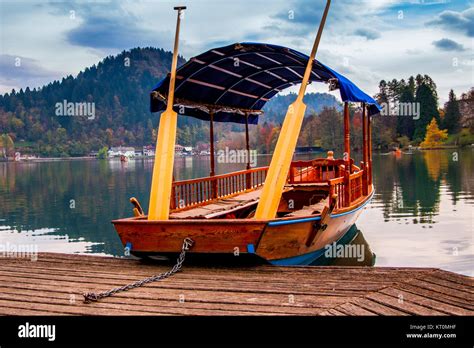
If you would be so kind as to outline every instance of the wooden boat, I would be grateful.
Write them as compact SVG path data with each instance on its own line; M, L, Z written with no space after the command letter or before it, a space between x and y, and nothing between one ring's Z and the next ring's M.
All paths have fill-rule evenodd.
M195 242L189 253L196 254L253 254L275 265L301 265L314 264L332 242L342 241L373 196L371 136L371 115L379 112L380 108L375 101L346 78L314 59L329 5L329 1L310 57L289 48L261 43L239 43L210 50L191 59L177 70L176 62L180 16L178 19L174 58L170 74L157 85L151 93L151 111L164 111L161 115L151 193L149 215L145 214L137 201L133 198L134 216L112 221L123 244L133 255L174 255L180 253L184 238L190 238ZM301 87L297 100L290 107L285 119L270 166L251 169L249 162L246 170L215 175L213 122L232 122L245 124L247 145L249 151L249 124L256 124L263 113L262 108L268 100L283 89L300 83ZM325 82L333 89L339 89L344 103L344 158L336 159L330 150L324 158L302 161L291 161L304 112L303 95L308 82ZM172 182L169 170L173 163L176 112L210 121L210 177ZM358 103L363 113L363 160L358 166L350 156L349 102Z

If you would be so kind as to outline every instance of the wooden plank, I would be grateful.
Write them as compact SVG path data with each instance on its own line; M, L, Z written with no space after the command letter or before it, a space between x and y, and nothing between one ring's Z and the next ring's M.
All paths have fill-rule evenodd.
M466 285L472 288L474 284L474 280L473 277L470 277L466 275L459 274L437 269L433 272L432 276L435 277L439 277L443 279L449 280L453 282Z
M248 292L259 294L280 294L288 296L291 295L330 295L335 297L340 296L361 296L374 289L367 290L367 289L356 291L349 289L333 289L329 288L311 289L311 287L301 288L295 288L288 284L283 285L279 284L260 284L250 285L238 283L228 284L223 285L218 283L212 285L200 282L183 281L175 277L171 280L164 280L159 282L147 284L147 287L153 288L157 287L171 289L206 290L215 292L230 291L243 293ZM23 277L19 281L27 283L38 282L53 283L61 287L64 283L75 282L80 282L88 285L90 289L95 285L100 285L105 289L118 286L137 280L136 278L125 281L121 281L106 279L89 279L89 277L67 277L54 275L46 276L47 275L40 276L18 274L16 275ZM5 275L4 272L0 272L0 281L12 281L12 274Z
M389 288L385 288L379 292L396 297L403 296L403 301L407 301L418 304L418 305L436 310L437 311L452 315L473 315L474 311L471 311L448 304L429 298L424 297L410 292L399 289Z
M445 315L445 313L440 311L431 309L417 304L404 299L402 300L398 297L377 292L378 293L370 293L365 297L386 306L397 309L404 312L415 315ZM395 293L398 290L394 289Z
M68 266L44 266L37 262L28 266L17 264L9 266L0 266L0 271L23 272L37 274L45 273L47 274L51 273L67 275L72 275L77 274L81 276L105 278L130 280L141 277L145 277L168 270L168 268L162 267L155 269L144 270L140 268L126 269L122 268L118 269L103 268L97 269L92 269L89 267L76 267L72 268ZM313 277L305 277L300 274L290 275L279 272L270 275L273 282L298 283L302 282L301 286L313 287L338 288L352 288L356 289L361 288L366 289L367 287L380 286L395 284L392 280L387 280L386 277L375 277L361 273L359 279L353 279L353 276L345 276L341 273L324 275L325 282L323 283ZM179 274L179 279L188 279L208 281L212 281L257 282L260 286L261 282L261 274L253 275L253 269L249 268L246 275L234 272L217 272L216 269L210 270L206 273L196 273L193 268L187 268L187 272L183 272Z
M470 301L463 301L458 298L448 295L418 287L410 284L401 283L396 287L408 291L412 293L421 295L427 298L431 298L436 300L462 308L470 310L474 310L474 302Z
M472 302L473 300L474 302L474 290L472 282L471 285L463 284L456 282L454 282L448 279L442 278L439 276L427 276L422 279L423 281L431 283L445 287L447 289L452 289L460 292L465 292L465 295L470 297Z
M444 286L439 285L419 279L415 279L407 282L416 286L422 288L439 293L444 295L448 295L454 297L463 302L472 303L472 296L464 292L451 288L447 288ZM470 296L471 300L468 300Z
M159 314L178 315L183 314L183 311L200 311L200 315L209 315L215 312L223 314L239 314L243 313L252 314L258 313L261 314L296 315L315 315L323 309L321 308L302 308L294 306L282 307L241 304L212 304L205 302L198 302L189 300L184 297L184 301L180 302L177 298L172 301L154 298L148 299L119 296L114 296L92 304L86 304L82 302L82 296L76 294L62 293L57 293L45 291L26 290L21 293L8 291L0 290L0 299L18 301L24 301L34 303L40 303L61 304L65 306L72 306L89 309L94 312L98 304L102 305L106 308L115 308L126 309L131 314L137 312L148 315L161 315ZM1 307L0 314L5 314Z
M49 267L42 267L36 263L31 266L16 265L8 266L0 266L0 272L13 273L22 273L34 275L53 274L67 276L75 276L91 278L106 279L132 280L142 277L146 277L169 270L169 268L164 268L144 270L137 269L129 270L111 270L107 269L93 270L89 268ZM349 279L346 277L332 277L328 274L323 282L310 278L299 275L287 275L278 273L270 275L273 283L279 285L290 284L292 288L299 287L335 289L355 289L372 290L380 288L383 286L393 284L394 282L383 277L378 278L365 276L361 275L360 279ZM193 274L191 267L187 273L180 273L178 279L194 281L195 280L213 282L217 281L219 285L226 282L256 283L255 285L261 287L261 276L241 274L235 274L234 272L220 273L215 272L214 269L206 274ZM250 268L248 272L253 272Z
M353 303L345 303L341 305L334 308L336 310L340 312L345 313L348 315L365 316L375 316L376 314L362 307L360 307Z
M377 302L371 300L367 298L358 298L354 300L351 302L362 308L364 308L370 311L379 315L389 316L407 316L408 314L404 312L388 307Z
M304 309L319 309L331 308L342 303L349 301L351 297L313 296L288 295L284 296L276 294L241 293L228 291L216 293L212 291L200 290L155 288L151 288L147 286L133 291L125 292L120 293L106 300L114 302L116 298L132 298L137 301L148 300L161 300L171 302L174 306L179 300L183 296L186 302L206 303L210 306L215 305L223 307L227 305L240 304L244 304L248 307L266 307L268 311L281 309L285 312L289 311L294 313ZM36 290L46 292L60 292L68 298L72 295L76 295L76 298L82 299L82 294L93 290L98 292L107 290L111 287L99 286L92 289L89 286L80 284L64 284L59 287L43 282L36 284L18 282L10 285L8 289L1 288L3 292L25 293L23 291ZM314 314L314 310L308 311Z

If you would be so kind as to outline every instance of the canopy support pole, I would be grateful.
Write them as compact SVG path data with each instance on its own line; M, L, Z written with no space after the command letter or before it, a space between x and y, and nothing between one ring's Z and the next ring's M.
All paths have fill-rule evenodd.
M303 100L313 66L313 62L318 48L329 9L331 1L327 0L326 5L313 46L311 53L309 57L298 95L295 101L289 105L278 139L270 165L267 174L255 215L255 219L272 219L276 216L286 182L298 138L301 128L306 108Z
M246 118L245 127L246 139L246 143L247 161L247 165L246 167L247 171L251 169L250 160L250 154L249 135L249 134L248 113L245 114ZM249 171L246 175L246 189L250 189L252 186L251 179L251 175Z
M344 105L344 160L347 162L346 167L349 172L351 172L351 168L350 164L351 160L350 155L350 126L349 107L348 102L345 102Z
M349 110L349 106L348 102L344 102L344 153L343 158L344 156L345 164L346 168L344 178L345 176L345 187L344 194L345 206L349 206L351 201L350 178L351 170L352 170L351 166L350 149L350 123Z
M214 116L214 110L211 110L210 113L210 177L215 176L215 170L214 151L214 124L213 120Z
M245 114L246 118L245 121L246 141L247 160L247 165L246 169L248 170L251 168L250 163L250 155L249 136L249 130L248 117L248 113Z
M364 172L363 181L363 194L366 195L368 194L368 167L367 156L368 152L367 133L367 122L366 118L367 111L366 104L362 102L362 122L363 144L363 164L361 167Z
M369 186L372 185L373 180L372 175L372 132L371 117L369 114L367 118L368 142L368 149L367 147L368 154L369 176L368 175Z
M215 176L215 172L214 139L214 114L215 112L212 108L210 111L210 166L210 177L214 177ZM212 180L211 190L212 190L211 194L213 199L217 198L218 189L217 184L217 180Z
M181 14L186 7L175 7L174 9L178 11L174 47L171 70L168 97L166 110L161 114L160 118L155 156L150 194L150 199L148 216L148 220L168 220L169 216L170 207L172 199L171 195L172 191L173 171L177 123L177 113L173 110L178 51L179 38Z

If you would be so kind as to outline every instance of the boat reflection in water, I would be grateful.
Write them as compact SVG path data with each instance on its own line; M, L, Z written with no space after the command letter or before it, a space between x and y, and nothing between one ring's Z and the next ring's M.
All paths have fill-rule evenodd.
M313 266L374 266L376 259L376 255L371 249L362 232L358 229L355 223L341 240L330 245L327 245L320 257L311 264Z

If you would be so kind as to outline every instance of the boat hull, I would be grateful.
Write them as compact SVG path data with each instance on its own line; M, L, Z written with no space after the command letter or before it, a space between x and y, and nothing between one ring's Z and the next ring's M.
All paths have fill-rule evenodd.
M275 265L287 266L290 265L309 265L316 261L324 252L326 246L336 241L340 241L355 223L362 212L365 205L370 202L370 197L355 208L345 212L331 215L327 223L327 227L323 230L318 225L320 222L320 217L309 218L296 220L269 222L268 224L270 228L266 229L259 243L256 254ZM315 228L319 228L312 242L308 245L308 237Z
M150 221L143 217L121 219L112 221L123 245L129 247L132 254L143 255L167 255L179 253L181 249L183 240L187 237L193 239L195 243L189 253L196 254L254 254L272 264L284 266L295 265L308 265L313 263L324 253L325 247L336 241L341 240L354 224L365 206L370 201L371 196L366 198L347 211L331 214L327 222L323 227L320 215L300 218L266 220L244 219L181 219L161 221Z

